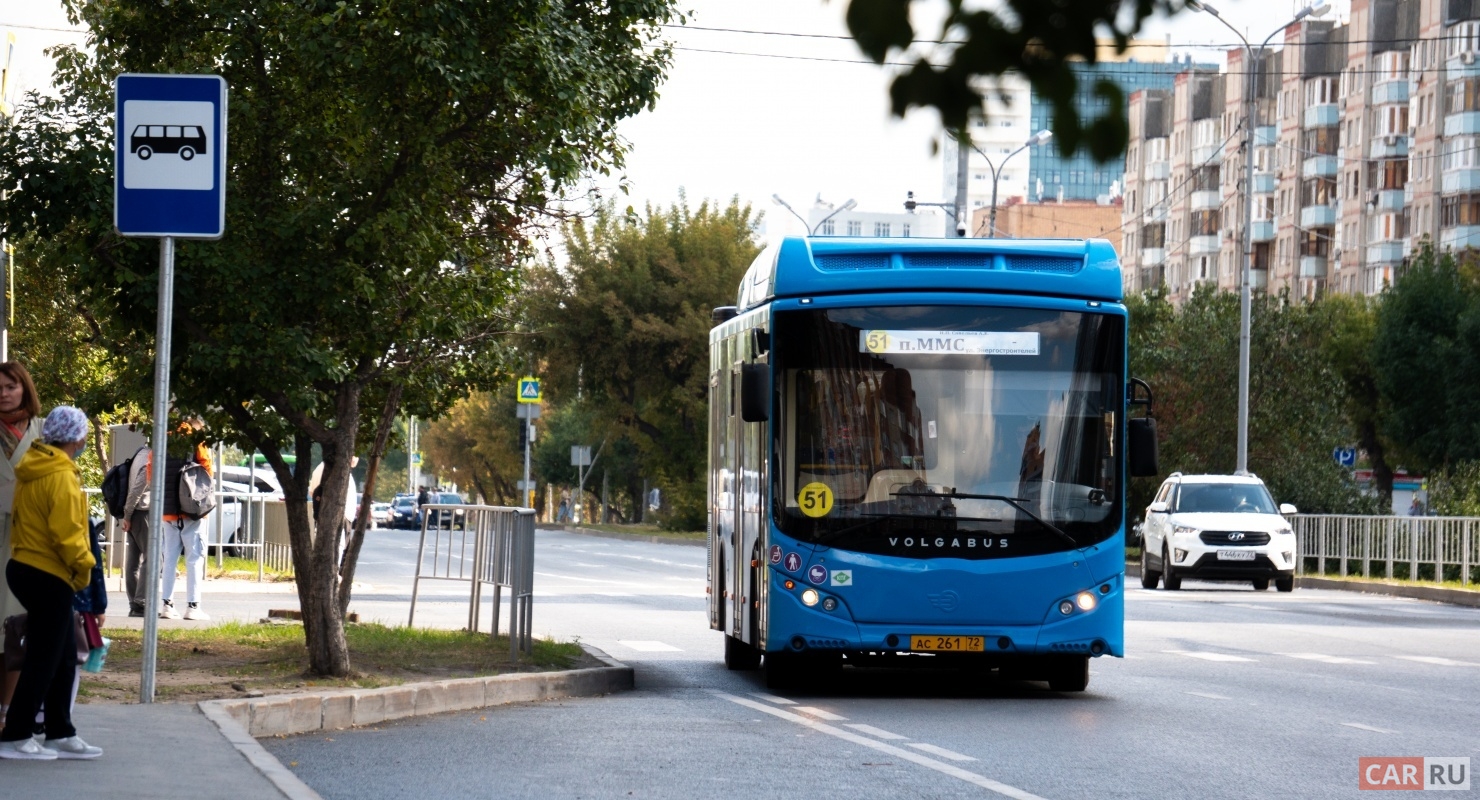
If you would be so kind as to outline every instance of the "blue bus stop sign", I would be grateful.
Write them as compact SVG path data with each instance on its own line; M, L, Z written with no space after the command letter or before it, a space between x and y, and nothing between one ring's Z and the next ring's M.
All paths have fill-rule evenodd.
M115 226L123 236L215 239L223 236L225 217L225 165L227 106L227 85L221 76L122 74L115 79Z

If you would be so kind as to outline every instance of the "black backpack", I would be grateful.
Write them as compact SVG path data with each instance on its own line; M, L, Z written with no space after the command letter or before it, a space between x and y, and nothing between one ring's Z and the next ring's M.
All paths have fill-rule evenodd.
M180 469L178 480L178 504L180 513L191 519L201 519L211 512L216 506L215 490L211 476L202 465L190 459Z
M112 467L106 474L100 488L102 497L108 513L118 519L122 519L128 494L130 477L134 458L131 457Z

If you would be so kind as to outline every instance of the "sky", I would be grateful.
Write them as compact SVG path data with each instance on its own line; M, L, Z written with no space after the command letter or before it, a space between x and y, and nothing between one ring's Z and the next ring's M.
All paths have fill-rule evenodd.
M846 0L678 0L687 12L687 28L668 28L664 34L678 49L656 108L625 121L619 128L630 149L622 178L599 182L601 193L623 206L668 205L684 194L691 206L708 199L724 202L735 196L765 214L764 237L801 233L802 225L770 200L777 193L804 216L817 197L838 204L855 198L861 211L900 211L908 190L924 201L941 200L942 169L937 152L941 131L934 111L915 109L903 121L890 114L888 93L891 70L864 61L854 42L846 38ZM1143 35L1158 40L1170 35L1174 53L1221 64L1223 47L1238 42L1233 33L1208 14L1183 12L1172 18L1149 20ZM1305 4L1297 0L1210 0L1231 24L1257 43ZM17 78L21 90L48 86L51 66L41 50L56 43L82 42L75 33L12 27L17 36ZM11 26L70 27L57 0L0 0L0 30ZM945 8L945 0L917 0L918 36L935 38L928 12ZM1345 20L1350 0L1334 0L1331 16ZM775 35L707 30L701 28L768 32Z

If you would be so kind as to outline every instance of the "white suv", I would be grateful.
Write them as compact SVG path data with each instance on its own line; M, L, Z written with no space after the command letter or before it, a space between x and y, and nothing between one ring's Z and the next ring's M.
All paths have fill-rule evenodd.
M1297 513L1294 505L1276 505L1262 481L1253 475L1184 475L1174 472L1163 484L1146 512L1142 530L1141 583L1144 588L1155 588L1160 579L1166 590L1180 590L1182 578L1250 581L1256 590L1266 590L1272 579L1280 592L1293 591L1297 539L1283 515Z

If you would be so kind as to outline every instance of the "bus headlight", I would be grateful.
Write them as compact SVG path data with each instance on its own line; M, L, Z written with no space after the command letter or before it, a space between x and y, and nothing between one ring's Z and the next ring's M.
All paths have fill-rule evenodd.
M1074 604L1067 600L1060 602L1059 611L1064 615L1068 615L1072 613L1074 609Z
M823 600L822 606L825 611L831 612L837 609L838 603L835 598L830 597Z
M1097 604L1097 598L1091 593L1086 591L1078 594L1075 600L1076 605L1083 611L1090 611L1094 609Z
M820 599L817 591L809 588L803 591L801 595L801 599L805 606L816 606Z

